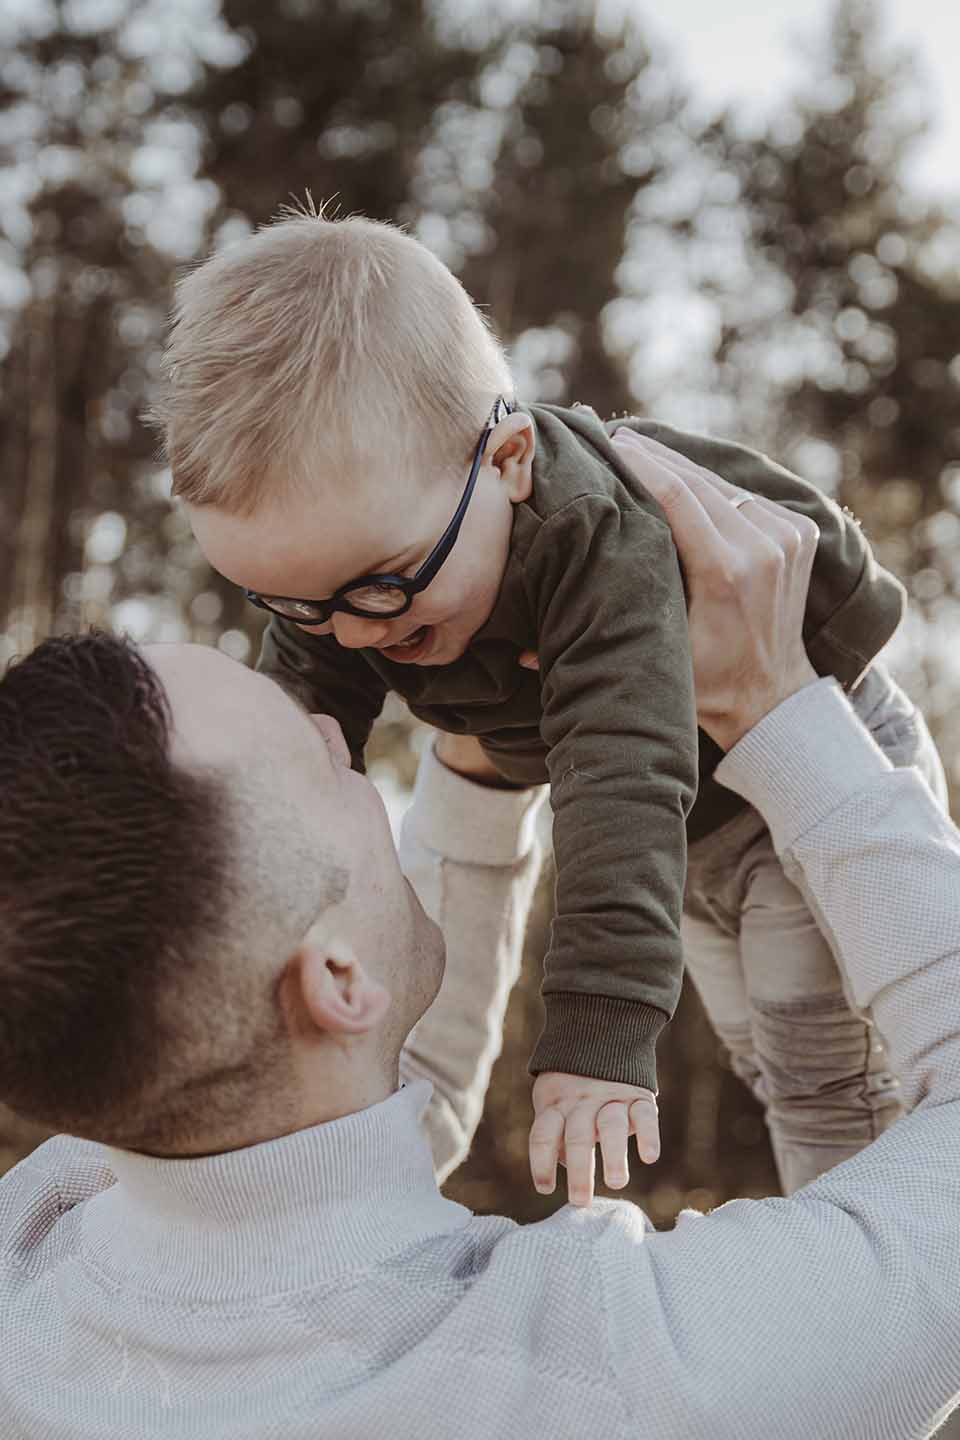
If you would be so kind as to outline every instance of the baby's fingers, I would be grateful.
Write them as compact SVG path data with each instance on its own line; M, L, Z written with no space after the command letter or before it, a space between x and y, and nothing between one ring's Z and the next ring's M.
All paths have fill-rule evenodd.
M628 1109L624 1103L615 1101L607 1104L601 1109L597 1118L597 1126L603 1163L604 1182L610 1188L616 1189L624 1187L629 1177L628 1166L628 1144L630 1129Z
M655 1097L650 1092L630 1105L630 1127L636 1137L637 1147L641 1160L645 1163L653 1163L659 1158L660 1148L659 1115Z
M595 1102L587 1101L576 1106L567 1117L563 1140L565 1152L568 1199L572 1205L588 1207L592 1201L595 1181L596 1107Z
M558 1158L564 1130L564 1117L561 1111L552 1106L538 1112L531 1128L529 1139L529 1160L531 1173L536 1189L542 1193L552 1193L556 1186L556 1173Z

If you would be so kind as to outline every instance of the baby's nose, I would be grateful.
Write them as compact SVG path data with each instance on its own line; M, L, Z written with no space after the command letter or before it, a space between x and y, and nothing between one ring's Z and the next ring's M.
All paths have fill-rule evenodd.
M336 638L339 644L347 648L375 647L385 639L389 630L389 621L369 619L341 612L337 612L330 618Z

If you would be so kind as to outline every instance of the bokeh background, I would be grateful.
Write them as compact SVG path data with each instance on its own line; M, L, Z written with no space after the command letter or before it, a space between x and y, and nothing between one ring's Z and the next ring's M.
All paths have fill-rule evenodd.
M923 31L923 0L889 12L873 0L821 5L680 0L655 24L652 5L610 0L105 0L0 0L0 666L51 632L96 623L161 641L192 638L253 664L263 617L202 563L141 416L156 380L174 277L198 258L243 236L294 197L404 223L461 276L509 345L523 398L589 403L604 415L633 410L759 445L848 504L911 593L911 615L887 656L928 717L960 795L960 183L946 113L936 110L938 48ZM729 1069L692 993L687 993L662 1046L664 1153L658 1166L635 1174L629 1193L666 1225L679 1209L777 1189L762 1117ZM530 1089L525 1065L539 1022L538 986L552 891L547 870L474 1155L447 1188L470 1206L535 1220L559 1203L534 1195L525 1168ZM389 708L371 743L371 770L399 814L425 739L398 705ZM36 1144L36 1131L0 1116L0 1170Z

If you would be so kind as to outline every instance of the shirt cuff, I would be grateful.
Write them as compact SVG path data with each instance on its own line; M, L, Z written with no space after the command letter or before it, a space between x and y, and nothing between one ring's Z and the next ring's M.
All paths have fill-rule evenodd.
M501 789L476 783L452 771L439 761L430 744L421 758L411 806L403 821L422 845L452 861L470 864L498 866L516 863L531 851L535 840L537 815L547 791L546 785L524 790Z
M837 681L828 676L801 689L770 712L727 753L714 772L716 780L741 795L760 812L768 826L778 855L857 792L894 768L857 717Z
M656 1041L669 1017L661 1010L644 1002L618 997L575 992L549 992L543 995L545 1023L529 1064L530 1073L559 1072L646 1088L657 1094Z

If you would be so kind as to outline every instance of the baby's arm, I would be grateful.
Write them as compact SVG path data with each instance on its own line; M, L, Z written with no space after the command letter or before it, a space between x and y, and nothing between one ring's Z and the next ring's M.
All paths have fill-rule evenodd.
M557 871L557 915L545 964L544 996L546 1020L530 1069L593 1077L656 1091L655 1041L679 999L682 965L679 927L685 874L686 818L696 789L697 734L683 582L672 536L657 507L624 509L610 497L591 495L577 499L544 523L524 563L525 582L536 625L542 700L541 734L548 748Z
M655 1043L679 996L682 968L679 926L685 875L686 821L696 788L697 736L684 592L674 541L654 501L631 508L603 495L583 496L544 523L526 559L523 571L537 630L542 697L541 733L547 745L557 864L557 912L542 985L547 1021L529 1068L539 1077L533 1094L537 1117L531 1137L531 1167L539 1187L552 1190L557 1158L566 1158L570 1200L588 1204L592 1194L593 1142L600 1142L608 1184L625 1183L627 1137L635 1132L641 1157L655 1159L658 1152Z

